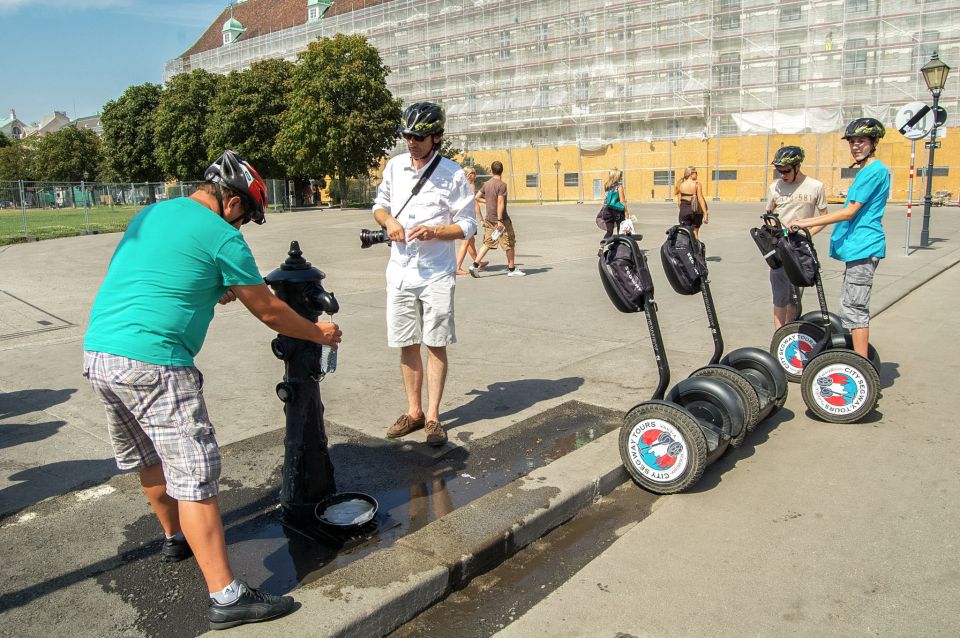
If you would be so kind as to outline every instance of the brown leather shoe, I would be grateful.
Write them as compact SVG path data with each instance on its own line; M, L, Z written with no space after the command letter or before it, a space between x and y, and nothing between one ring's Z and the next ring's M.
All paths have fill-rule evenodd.
M424 427L425 419L423 415L416 420L407 414L403 414L397 420L386 432L387 438L397 438L402 437L414 431Z
M426 443L431 446L438 447L443 445L448 441L448 437L442 425L439 421L432 420L425 423Z

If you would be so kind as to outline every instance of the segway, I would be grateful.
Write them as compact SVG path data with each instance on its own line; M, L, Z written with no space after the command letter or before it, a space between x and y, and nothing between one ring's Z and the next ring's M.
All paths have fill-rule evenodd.
M820 419L834 423L850 423L859 421L874 409L880 397L879 358L873 348L869 346L870 359L865 358L852 350L852 335L838 334L828 311L820 273L819 260L809 230L796 228L783 237L777 250L787 276L795 286L816 286L820 312L820 324L797 321L781 327L774 335L771 352L788 373L799 377L803 399L808 408Z
M853 350L852 336L842 325L839 317L827 311L817 255L809 234L789 234L785 232L777 215L767 213L761 217L764 223L761 229L752 229L751 234L757 239L756 234L765 229L772 237L776 237L776 255L766 260L771 267L783 267L793 286L798 287L816 286L821 310L809 312L776 330L771 340L770 352L785 372L788 381L796 383L800 381L803 370L817 344L828 339L823 347ZM879 374L880 356L872 345L868 345L868 357Z
M722 379L733 386L743 402L745 415L745 429L731 440L731 446L738 447L747 433L753 431L758 423L782 407L786 400L788 388L785 375L775 359L767 352L758 348L743 348L733 351L721 363L724 347L723 340L709 284L709 275L706 263L704 244L694 239L691 229L677 224L666 231L667 239L661 247L661 258L666 276L675 291L683 295L701 294L714 344L713 355L707 365L694 371L690 376L708 376Z
M739 398L731 386L715 378L699 377L685 379L671 389L665 398L665 393L670 381L670 374L656 313L652 282L646 260L634 239L629 236L615 235L603 241L598 266L604 288L616 308L624 313L645 312L660 379L651 400L636 405L627 412L619 436L619 448L622 461L634 481L650 492L664 494L680 492L696 484L707 465L717 459L744 426L744 417Z

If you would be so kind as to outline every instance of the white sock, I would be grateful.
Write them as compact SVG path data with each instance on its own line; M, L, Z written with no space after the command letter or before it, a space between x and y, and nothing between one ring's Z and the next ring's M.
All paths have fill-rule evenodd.
M169 540L185 541L185 537L182 531L181 531L172 536L164 536Z
M230 604L234 602L239 598L240 593L239 591L240 583L236 578L232 582L223 589L217 592L210 592L210 597L219 604L224 605Z

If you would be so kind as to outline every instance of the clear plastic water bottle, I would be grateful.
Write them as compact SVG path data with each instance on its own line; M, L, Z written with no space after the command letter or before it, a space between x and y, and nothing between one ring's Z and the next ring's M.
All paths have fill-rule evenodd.
M337 368L337 354L338 350L328 346L321 346L321 369L324 374L329 374L335 372Z
M503 230L504 229L498 228L496 228L491 234L491 240L495 241L499 239L502 234Z

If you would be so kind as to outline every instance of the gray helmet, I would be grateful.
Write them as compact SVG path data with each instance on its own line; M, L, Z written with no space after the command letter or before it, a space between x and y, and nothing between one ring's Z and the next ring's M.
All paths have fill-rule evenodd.
M407 107L403 113L399 130L400 135L416 135L424 137L432 135L439 135L444 132L445 116L443 109L437 104L430 102L417 102Z
M858 118L850 122L846 128L842 139L846 140L852 137L859 137L870 138L876 140L884 137L885 133L885 127L879 120L867 117L865 118Z
M805 155L803 149L797 146L784 146L778 149L771 164L775 166L795 166L800 164L804 161Z
M245 204L246 212L243 223L253 221L258 224L263 224L265 220L264 208L268 201L266 184L255 169L246 161L233 151L228 149L205 170L204 180L225 186L240 195Z

